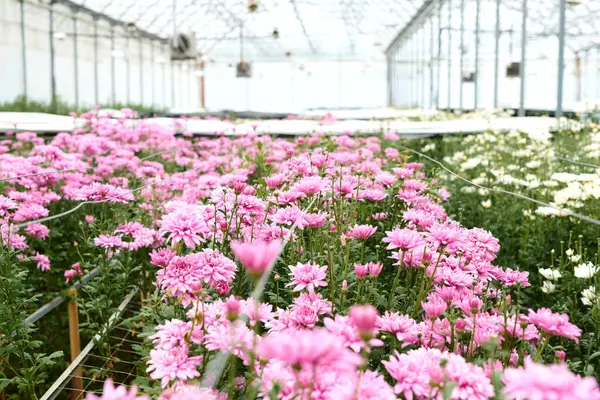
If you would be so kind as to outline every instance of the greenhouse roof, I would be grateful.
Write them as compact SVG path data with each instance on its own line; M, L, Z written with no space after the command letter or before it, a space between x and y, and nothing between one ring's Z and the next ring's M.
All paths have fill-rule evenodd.
M71 0L75 3L123 22L134 24L136 28L164 38L171 37L174 31L195 33L199 53L210 59L231 60L238 58L242 50L245 57L252 60L278 61L291 57L332 60L343 59L365 60L382 58L385 50L392 41L413 19L425 4L430 3L445 7L449 0L303 0ZM568 0L566 20L567 46L571 51L583 51L597 46L600 41L600 24L595 23L600 16L600 2L591 0ZM558 34L560 1L528 0L528 38L551 38ZM502 7L501 28L520 32L523 0L500 0ZM456 11L465 3L466 29L472 30L476 0L452 0L451 5ZM482 7L482 21L492 18L497 0L480 0ZM451 22L453 30L459 28L458 11ZM256 2L258 6L256 12L249 12L248 2ZM482 29L493 30L483 22ZM444 20L441 27L447 26Z
M244 35L244 54L253 59L277 60L292 56L329 59L346 58L367 59L373 57L381 57L385 48L400 29L413 17L424 0L259 0L257 12L248 12L248 0L73 0L78 4L121 21L133 23L138 28L163 37L171 36L176 25L178 31L195 33L200 52L210 57L232 59L240 56L240 33ZM273 33L276 29L279 38L275 39Z

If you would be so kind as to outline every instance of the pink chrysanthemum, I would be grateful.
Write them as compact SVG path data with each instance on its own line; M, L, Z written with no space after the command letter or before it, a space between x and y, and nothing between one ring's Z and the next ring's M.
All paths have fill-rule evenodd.
M178 379L184 381L196 377L200 375L196 368L202 361L202 357L198 356L189 357L187 347L175 347L169 350L161 349L151 350L147 371L152 379L160 379L162 388L167 386L169 382Z
M503 380L505 386L503 390L506 400L556 400L560 399L579 400L596 400L600 399L600 391L597 381L592 377L581 377L569 371L566 364L556 364L547 366L535 363L530 360L525 360L525 368L510 368L505 370Z
M346 235L350 237L358 239L365 240L372 236L377 230L377 228L370 225L355 225L350 228Z
M398 229L398 228L391 231L386 231L386 237L381 240L385 243L388 243L387 250L395 249L400 249L404 251L415 249L423 247L426 243L423 237L419 232L409 229Z
M260 276L268 268L270 264L274 262L278 254L281 247L281 242L278 240L267 242L260 240L258 240L251 243L247 243L235 241L231 243L231 248L234 254L243 266L250 274Z
M581 330L576 326L569 322L569 317L565 314L561 314L553 313L549 308L542 308L536 311L529 309L528 321L536 326L543 331L555 335L564 337L578 342L578 339L581 334Z
M316 264L308 263L304 264L299 263L295 266L289 266L292 273L288 274L292 277L292 281L285 286L292 286L296 285L292 291L299 291L305 288L307 288L310 293L313 293L315 288L327 286L327 283L325 282L327 266L320 266Z
M150 399L147 395L137 396L137 388L138 387L134 386L129 390L124 386L115 387L111 379L110 378L105 381L103 388L103 392L101 396L97 396L91 393L86 396L86 400L148 400Z

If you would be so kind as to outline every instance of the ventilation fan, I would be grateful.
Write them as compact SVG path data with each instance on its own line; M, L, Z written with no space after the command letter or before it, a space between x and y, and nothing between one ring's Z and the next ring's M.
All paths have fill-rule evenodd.
M462 76L461 78L462 82L469 83L473 83L475 80L475 72L473 71L463 71Z
M171 60L187 60L196 59L198 55L196 43L196 39L193 33L178 33L171 39Z
M241 61L237 63L236 68L236 77L241 78L250 78L252 75L252 67L250 63L245 61Z
M506 77L512 78L521 76L520 75L520 62L512 62L506 66Z

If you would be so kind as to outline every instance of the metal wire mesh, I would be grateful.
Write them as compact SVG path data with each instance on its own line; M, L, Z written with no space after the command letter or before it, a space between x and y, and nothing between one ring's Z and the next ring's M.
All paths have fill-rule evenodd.
M78 367L72 371L65 377L61 376L63 382L57 388L52 388L44 395L43 399L70 399L79 398L83 399L89 394L101 395L105 381L111 379L114 384L130 388L133 382L138 376L137 363L140 359L138 354L132 346L141 344L142 340L137 336L141 329L123 327L122 322L137 315L141 306L138 296L133 296L132 300L127 304L115 325L104 334L99 346L95 345L91 351L79 362ZM82 389L74 388L73 383L79 378L82 382ZM106 342L110 343L110 347L107 348Z

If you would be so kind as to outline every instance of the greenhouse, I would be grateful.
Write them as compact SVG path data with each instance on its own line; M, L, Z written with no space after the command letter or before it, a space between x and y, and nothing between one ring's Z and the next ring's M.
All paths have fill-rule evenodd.
M0 399L145 400L371 400L406 399L600 400L600 81L600 2L587 0L0 0L0 255Z

